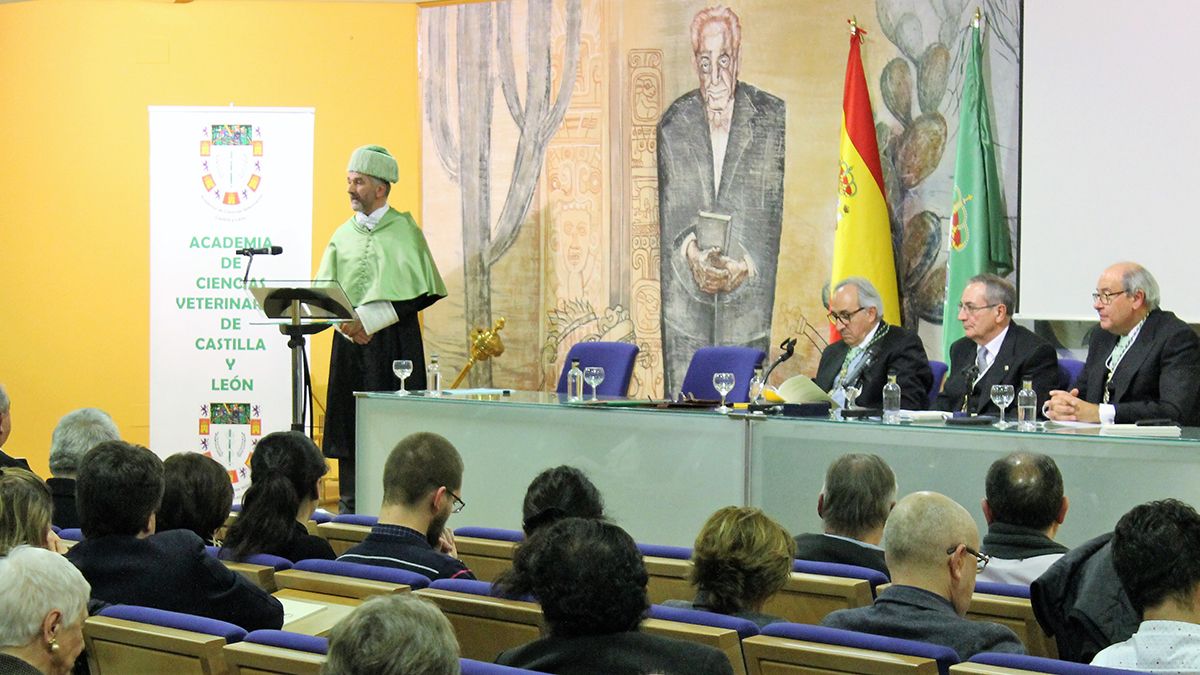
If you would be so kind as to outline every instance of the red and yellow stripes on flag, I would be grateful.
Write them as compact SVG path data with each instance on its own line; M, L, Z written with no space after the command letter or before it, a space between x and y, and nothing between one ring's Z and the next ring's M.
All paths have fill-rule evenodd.
M866 277L878 290L884 302L884 320L892 324L900 324L900 308L891 229L883 185L883 176L876 138L875 125L860 50L864 31L851 21L851 36L845 83L840 149L837 218L831 279L832 287L848 276Z

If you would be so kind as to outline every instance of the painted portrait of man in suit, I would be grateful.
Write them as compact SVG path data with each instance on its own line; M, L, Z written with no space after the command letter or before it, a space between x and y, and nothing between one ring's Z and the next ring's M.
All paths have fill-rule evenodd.
M769 345L783 207L785 132L785 105L783 100L738 79L742 29L737 14L725 7L705 8L696 14L691 25L692 58L700 86L676 99L664 113L657 129L657 166L660 198L661 298L665 391L669 395L677 391L694 350L711 345L742 345L767 349Z

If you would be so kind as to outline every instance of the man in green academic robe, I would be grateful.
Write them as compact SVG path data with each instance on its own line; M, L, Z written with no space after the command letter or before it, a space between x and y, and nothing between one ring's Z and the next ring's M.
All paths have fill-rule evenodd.
M342 514L355 512L355 391L397 390L399 384L392 370L392 360L407 359L413 361L413 373L406 381L406 389L418 390L426 388L424 352L417 312L446 296L446 289L423 235L410 213L391 208L386 201L392 184L398 181L398 162L383 147L370 145L355 149L347 168L347 187L354 215L336 230L324 252L316 279L338 281L355 307L358 319L341 325L333 341L329 374L323 448L325 456L338 459Z

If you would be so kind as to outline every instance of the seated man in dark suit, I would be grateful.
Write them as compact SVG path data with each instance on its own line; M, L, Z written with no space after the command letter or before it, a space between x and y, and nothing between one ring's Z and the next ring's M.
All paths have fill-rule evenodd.
M281 628L284 613L281 603L206 552L203 541L191 530L172 530L155 535L155 514L164 490L162 461L148 449L121 441L105 441L88 452L79 465L76 485L83 540L66 553L91 585L93 599L109 603L138 605L204 616L236 624L247 630Z
M75 493L76 476L79 464L86 452L100 443L120 439L119 432L110 415L96 408L84 408L70 412L59 420L52 434L49 458L49 465L52 477L46 480L54 499L53 524L61 528L75 528L80 526Z
M870 281L860 277L850 277L836 284L829 305L829 318L843 338L828 346L822 354L814 381L841 405L845 400L845 386L856 386L860 389L855 405L868 408L880 408L882 403L882 390L887 381L888 373L894 371L901 389L901 408L912 410L925 410L928 406L933 377L923 345L916 333L882 322L883 306L881 297Z
M894 506L897 487L894 473L883 459L876 455L860 454L846 454L834 461L828 468L823 486L818 498L817 511L823 522L824 534L807 533L796 536L798 559L856 565L889 574L880 543L888 516Z
M464 465L456 448L444 437L431 433L414 433L402 439L389 454L384 467L383 481L384 493L378 521L364 540L344 553L338 560L404 569L435 579L449 578L474 579L474 574L458 559L452 531L445 526L451 514L459 512L466 505L461 498Z
M979 535L974 521L963 507L940 493L918 492L901 499L889 517L884 531L885 555L894 584L882 591L872 606L831 612L820 625L941 645L954 649L963 661L981 652L1025 653L1023 645L1011 629L995 623L968 620L964 616L970 604L978 571L987 564L987 558L978 553Z
M981 274L972 278L964 289L958 307L958 319L962 324L966 336L951 344L949 374L935 404L939 410L980 414L999 414L999 409L990 399L991 386L999 384L1011 385L1019 392L1025 379L1031 380L1039 404L1048 400L1050 391L1058 387L1057 355L1052 345L1026 328L1012 322L1012 308L1015 301L1015 289L1007 280L992 274Z
M0 467L11 467L31 470L25 458L13 457L9 455L2 449L7 441L11 432L11 401L3 385L0 383Z
M499 654L496 663L542 672L575 675L641 675L648 672L694 675L732 675L732 664L724 653L713 647L676 640L639 631L639 624L649 605L646 588L648 577L640 552L630 535L614 524L594 519L566 518L535 532L515 553L512 567L496 582L501 595L514 598L535 597L541 604L548 636Z
M980 581L1029 585L1067 552L1068 548L1053 539L1066 516L1070 502L1064 494L1062 476L1054 460L1046 455L1018 452L994 462L987 473L982 508L989 529L983 539L982 552L990 556L991 562L979 576Z
M1190 326L1170 312L1159 309L1159 288L1152 275L1137 263L1124 262L1113 265L1104 271L1093 294L1093 306L1099 316L1099 330L1093 330L1086 362L1075 388L1070 391L1052 390L1050 402L1044 408L1050 419L1102 423L1132 423L1146 419L1167 419L1184 426L1200 426L1200 340Z

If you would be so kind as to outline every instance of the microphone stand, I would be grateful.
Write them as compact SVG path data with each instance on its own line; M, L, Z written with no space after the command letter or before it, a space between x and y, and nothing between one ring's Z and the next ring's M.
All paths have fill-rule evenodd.
M791 358L794 353L796 342L796 338L786 338L780 343L780 347L783 351L766 370L763 375L763 383L765 387L770 375L777 366Z
M254 254L251 250L243 254L247 256L247 262L245 274L243 280L243 286L245 286L247 282L250 269L254 258Z

